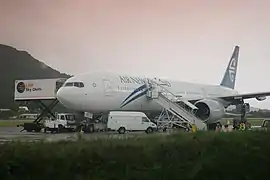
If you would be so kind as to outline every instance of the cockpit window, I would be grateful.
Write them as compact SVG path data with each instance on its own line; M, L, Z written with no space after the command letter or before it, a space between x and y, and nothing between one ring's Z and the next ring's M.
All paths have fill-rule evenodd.
M84 87L84 84L81 82L74 82L74 86L77 87L81 87L79 88Z
M84 83L80 82L79 85L80 83L80 87L84 87Z
M71 87L72 86L73 87L77 87L81 88L84 87L84 83L80 82L68 82L63 86L68 87L68 86Z
M74 86L76 87L80 87L79 82L74 82Z
M65 87L69 86L73 86L73 82L69 82L65 84Z

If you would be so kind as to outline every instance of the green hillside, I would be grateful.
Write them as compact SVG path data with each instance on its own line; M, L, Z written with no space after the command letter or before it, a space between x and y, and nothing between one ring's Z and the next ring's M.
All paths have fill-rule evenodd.
M28 52L24 51L20 51L12 47L0 44L0 80L1 84L0 103L0 108L14 108L17 106L14 102L14 81L17 79L33 79L54 78L67 78L71 76L60 72L50 67L31 56Z

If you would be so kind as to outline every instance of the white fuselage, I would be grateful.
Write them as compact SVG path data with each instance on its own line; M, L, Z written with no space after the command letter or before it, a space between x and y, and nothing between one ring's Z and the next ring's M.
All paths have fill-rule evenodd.
M145 94L122 107L121 106L123 101L137 88L144 85L144 77L137 77L112 73L92 73L72 77L66 81L63 87L61 87L57 93L58 100L66 107L77 111L86 112L106 112L115 110L132 111L158 111L162 110L162 107L153 101L147 99ZM234 90L217 85L206 85L177 81L165 80L161 80L166 84L166 88L176 95L181 95L188 100L219 97L238 94L235 90ZM127 101L142 92L140 91L135 94L127 100ZM83 87L78 85L79 83L83 83ZM77 86L72 85L72 83L77 83Z

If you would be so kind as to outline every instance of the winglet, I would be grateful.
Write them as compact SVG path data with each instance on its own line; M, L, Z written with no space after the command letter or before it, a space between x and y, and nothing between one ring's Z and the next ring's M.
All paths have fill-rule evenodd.
M228 65L226 71L220 84L220 85L228 88L233 89L235 88L235 83L237 72L238 63L239 49L240 49L239 46L235 46L234 50Z

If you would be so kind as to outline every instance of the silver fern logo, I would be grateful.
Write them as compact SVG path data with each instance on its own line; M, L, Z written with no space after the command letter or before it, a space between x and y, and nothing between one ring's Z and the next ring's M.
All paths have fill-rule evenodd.
M229 68L229 75L231 82L234 82L236 71L236 60L237 59L233 58L230 63Z

